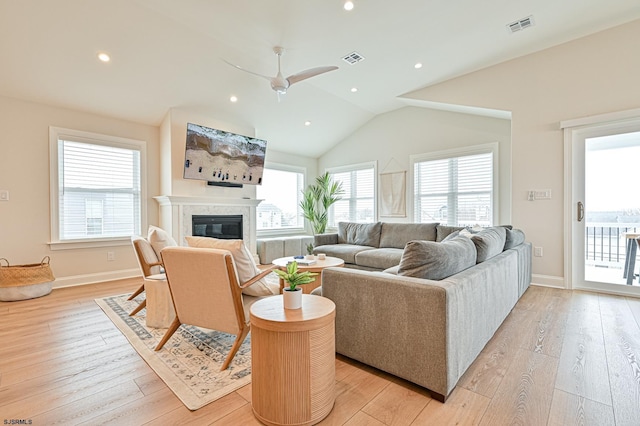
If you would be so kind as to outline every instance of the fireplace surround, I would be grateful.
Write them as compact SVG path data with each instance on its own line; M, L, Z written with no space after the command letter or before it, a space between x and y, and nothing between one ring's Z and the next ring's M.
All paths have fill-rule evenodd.
M158 196L153 198L159 203L159 220L160 226L172 235L180 245L187 246L185 236L194 236L193 216L242 216L242 227L241 234L246 246L257 260L256 237L256 207L262 200L243 198L209 197L181 196Z

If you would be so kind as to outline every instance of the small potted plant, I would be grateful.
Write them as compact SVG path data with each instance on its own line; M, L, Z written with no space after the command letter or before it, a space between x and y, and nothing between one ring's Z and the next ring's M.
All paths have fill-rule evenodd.
M307 254L305 257L305 259L309 260L313 260L314 259L313 250L314 247L312 243L310 243L306 246Z
M293 261L287 265L286 271L275 269L274 272L287 283L283 291L284 305L284 309L297 309L301 308L302 302L302 289L297 286L310 283L315 281L315 277L319 274L307 271L299 272L297 262Z

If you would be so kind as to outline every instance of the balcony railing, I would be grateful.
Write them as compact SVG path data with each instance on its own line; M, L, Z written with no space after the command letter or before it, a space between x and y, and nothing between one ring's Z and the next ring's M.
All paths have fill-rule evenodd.
M626 233L640 233L640 223L587 223L585 228L585 247L586 265L615 268L623 269L626 255L627 245Z

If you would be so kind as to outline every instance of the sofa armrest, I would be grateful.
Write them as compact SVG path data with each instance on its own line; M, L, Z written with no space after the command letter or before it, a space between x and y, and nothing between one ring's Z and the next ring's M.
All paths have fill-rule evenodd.
M323 245L327 245L338 244L338 234L336 233L327 233L329 234L324 234L314 235L314 241L313 243L314 247L322 246Z

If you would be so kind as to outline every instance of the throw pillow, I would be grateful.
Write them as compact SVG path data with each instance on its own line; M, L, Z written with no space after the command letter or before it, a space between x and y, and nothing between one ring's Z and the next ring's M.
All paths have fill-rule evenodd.
M346 222L338 222L338 243L345 244L363 245L364 246L379 247L380 235L382 226L381 222L372 223L370 224Z
M459 236L444 242L437 242L418 240L408 242L405 247L397 273L399 275L435 280L441 280L464 270L476 264L476 249L474 243L467 237Z
M479 232L471 236L471 240L475 244L477 252L477 258L476 262L479 263L483 262L493 257L502 252L505 245L506 237L506 228L502 227L492 227L490 228L486 228Z
M242 240L228 240L203 237L186 236L185 238L189 247L222 249L231 252L236 268L240 285L252 278L260 272L247 248ZM248 287L243 289L243 294L251 296L267 296L279 293L279 285L275 283L271 284L262 279Z
M523 231L518 229L512 229L514 230L507 229L506 233L506 237L504 250L510 249L524 243L525 239L525 235Z
M148 234L147 238L152 247L156 254L158 259L161 259L160 251L165 247L176 246L178 245L174 238L163 229L155 226L151 225L148 230Z

